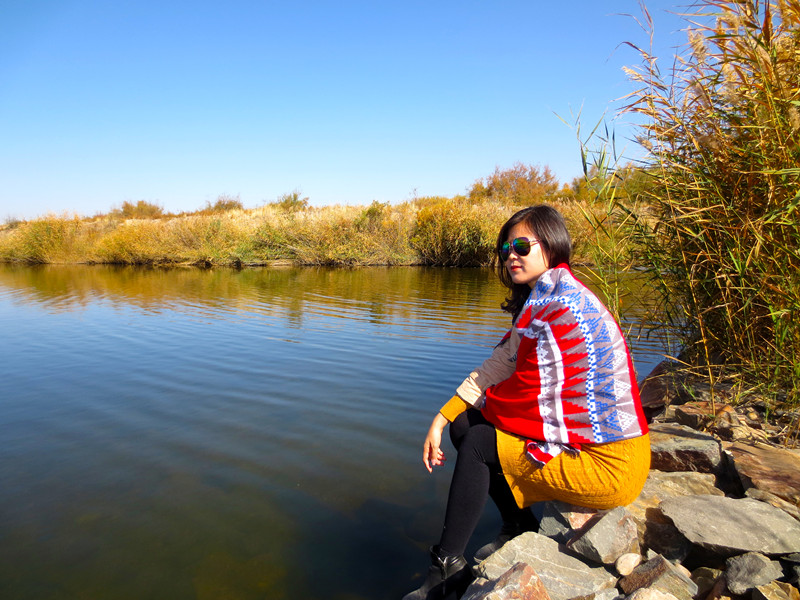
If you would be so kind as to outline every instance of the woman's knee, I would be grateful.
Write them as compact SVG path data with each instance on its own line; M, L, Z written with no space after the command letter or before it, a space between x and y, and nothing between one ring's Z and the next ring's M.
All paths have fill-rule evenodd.
M470 427L467 411L460 414L449 426L449 431L450 439L454 447L458 450L463 439Z
M459 455L463 454L472 456L477 460L491 466L495 466L499 464L497 449L496 432L495 428L490 423L473 425L469 428L462 438L458 449Z
M451 441L456 449L459 450L463 439L472 428L478 425L488 425L493 428L493 427L483 416L479 409L470 408L460 414L449 426L449 433Z

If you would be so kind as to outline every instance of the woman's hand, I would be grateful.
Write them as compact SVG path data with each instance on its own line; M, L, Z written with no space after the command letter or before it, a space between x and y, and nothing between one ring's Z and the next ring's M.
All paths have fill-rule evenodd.
M432 472L433 466L439 466L443 465L446 459L441 448L441 440L443 431L449 422L441 413L437 413L433 420L426 437L423 450L423 463L428 471Z

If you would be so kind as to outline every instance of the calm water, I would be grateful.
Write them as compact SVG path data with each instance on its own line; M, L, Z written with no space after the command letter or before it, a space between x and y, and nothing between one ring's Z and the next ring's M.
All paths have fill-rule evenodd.
M7 599L361 599L398 598L415 586L414 575L426 568L426 550L440 530L451 465L430 477L421 465L421 443L432 416L467 373L485 358L509 322L498 308L503 292L488 270L402 268L343 270L310 269L170 270L94 267L0 267L0 597ZM640 378L660 360L658 344L631 340ZM490 507L473 542L476 548L494 535L498 519ZM631 297L642 300L647 289L633 280Z

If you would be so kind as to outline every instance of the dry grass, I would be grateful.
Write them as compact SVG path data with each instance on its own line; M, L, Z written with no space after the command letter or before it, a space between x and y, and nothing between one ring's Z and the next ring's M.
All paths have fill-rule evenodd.
M422 198L396 205L373 203L368 206L332 206L316 208L275 203L251 210L235 209L219 212L200 211L196 214L148 219L120 219L112 215L83 220L77 217L49 216L0 229L0 260L8 262L43 263L170 264L242 266L268 264L274 261L288 261L301 265L431 265L472 266L487 265L491 261L497 231L506 218L520 207L487 200L473 204L462 197L449 198ZM581 207L568 200L555 200L554 204L564 213L575 235L577 248L588 248L588 231ZM588 258L579 254L578 263Z

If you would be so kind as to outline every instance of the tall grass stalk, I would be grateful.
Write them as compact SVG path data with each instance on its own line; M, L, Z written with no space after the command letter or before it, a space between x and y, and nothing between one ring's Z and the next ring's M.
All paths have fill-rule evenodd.
M637 223L643 259L661 292L664 309L674 324L683 327L683 338L689 362L705 364L712 379L718 371L713 367L725 364L745 373L752 382L797 406L800 400L800 167L800 0L704 0L697 14L688 19L688 43L668 72L662 72L654 55L642 49L642 65L628 72L638 89L629 98L625 110L643 117L638 139L648 152L646 164L654 180L650 200L656 211L656 222L642 219Z

